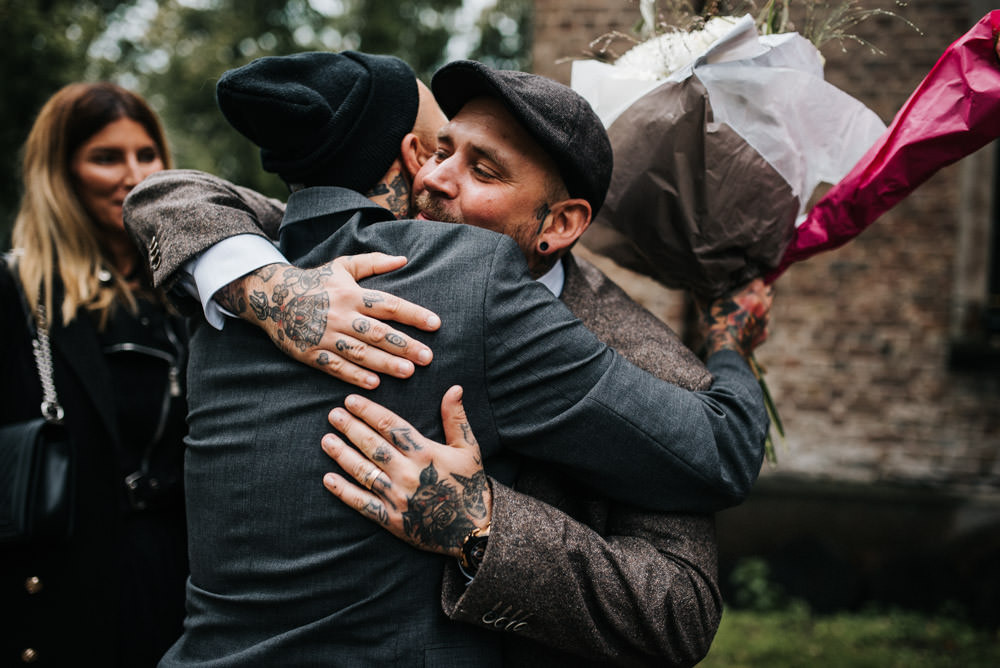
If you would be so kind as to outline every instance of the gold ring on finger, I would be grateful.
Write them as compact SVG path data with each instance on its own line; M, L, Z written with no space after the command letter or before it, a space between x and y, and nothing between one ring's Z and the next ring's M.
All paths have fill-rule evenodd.
M382 473L381 469L377 467L374 467L365 478L364 484L367 489L371 490L375 482Z

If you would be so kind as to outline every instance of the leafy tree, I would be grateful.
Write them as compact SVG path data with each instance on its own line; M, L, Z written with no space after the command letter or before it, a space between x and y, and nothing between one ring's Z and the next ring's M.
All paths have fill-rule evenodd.
M105 18L118 3L113 1L76 2L64 0L43 0L36 2L17 0L0 0L0 43L4 44L4 56L0 60L0 78L3 82L3 103L0 107L0 230L0 247L5 248L20 196L20 169L21 149L36 115L46 100L65 84L81 78L84 74L87 50L92 39L106 27Z
M288 193L278 177L262 172L257 149L228 125L216 107L214 92L216 82L223 71L246 64L255 58L314 50L357 49L400 56L424 76L440 64L450 33L450 18L462 0L385 2L380 0L305 1L301 0L204 0L200 2L169 0L161 3L141 41L120 41L118 58L100 63L102 76L111 76L125 65L138 78L138 85L164 119L178 166L205 170L279 198Z
M525 71L531 71L531 37L533 33L533 0L498 0L494 6L486 9L480 18L479 27L481 36L478 44L470 53L469 58L481 61L498 68Z
M111 79L145 96L162 117L177 166L208 171L281 199L288 193L278 178L261 170L258 150L229 126L216 107L214 88L221 73L258 57L314 50L338 51L352 49L396 55L408 62L425 81L447 59L464 0L54 0L28 1L0 0L0 33L8 50L1 65L7 101L0 110L0 148L4 149L3 184L0 188L0 238L5 238L18 200L19 166L16 155L41 104L60 86L74 80ZM473 44L472 56L505 67L524 67L529 46L524 36L530 28L532 0L501 0L485 11L479 26L480 40Z

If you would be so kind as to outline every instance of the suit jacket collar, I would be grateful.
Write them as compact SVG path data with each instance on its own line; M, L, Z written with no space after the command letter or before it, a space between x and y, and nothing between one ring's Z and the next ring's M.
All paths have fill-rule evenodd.
M393 214L357 192L339 187L311 187L295 192L289 197L285 213L278 234L280 251L292 262L297 262L316 250L318 246L355 217L360 215L362 224L393 220Z

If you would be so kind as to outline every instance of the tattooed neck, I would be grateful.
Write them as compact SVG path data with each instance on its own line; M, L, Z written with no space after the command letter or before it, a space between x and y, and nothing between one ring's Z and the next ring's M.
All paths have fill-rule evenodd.
M398 168L393 168L384 180L374 186L367 196L372 201L390 210L397 219L402 219L410 217L410 189L409 185Z

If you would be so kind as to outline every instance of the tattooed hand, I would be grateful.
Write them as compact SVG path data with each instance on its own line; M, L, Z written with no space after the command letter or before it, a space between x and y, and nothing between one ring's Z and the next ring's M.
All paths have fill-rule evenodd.
M365 277L397 269L406 263L406 259L377 253L338 258L313 269L302 269L286 264L269 264L234 281L216 293L213 299L230 312L263 328L280 349L296 360L357 386L370 389L379 385L378 372L405 379L414 373L414 364L428 365L433 354L427 346L389 327L378 319L386 319L432 332L440 326L440 319L428 310L386 293L362 288L356 282Z
M740 290L730 295L715 300L707 309L702 308L703 333L706 338L707 355L726 349L734 350L745 358L749 357L756 347L765 341L768 335L767 330L774 291L773 286L765 285L762 279L756 279Z
M461 402L462 388L454 385L443 396L441 410L446 444L427 439L393 412L363 397L352 395L345 400L346 410L336 407L329 415L330 423L348 438L354 447L332 434L327 434L322 441L323 450L361 485L352 484L341 475L328 472L323 481L328 490L340 499L411 545L428 551L458 557L463 540L475 528L487 528L492 514L492 495L482 464L479 448L468 422Z

